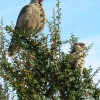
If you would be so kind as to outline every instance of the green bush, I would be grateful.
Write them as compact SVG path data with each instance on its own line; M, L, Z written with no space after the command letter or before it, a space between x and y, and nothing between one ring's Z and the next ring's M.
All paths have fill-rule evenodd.
M48 25L50 32L51 33L46 35L42 33L40 34L35 34L33 30L29 36L25 36L24 32L22 31L19 32L14 30L13 26L3 26L2 22L1 20L0 33L0 47L0 68L3 74L0 76L2 77L7 81L10 86L12 86L13 90L15 90L19 100L87 100L84 98L91 98L91 100L94 98L95 100L99 100L100 94L100 90L98 87L99 81L97 84L93 83L93 77L100 69L99 67L96 72L95 71L93 75L91 75L92 70L90 66L90 69L84 68L82 75L78 72L81 70L78 70L72 71L69 64L70 60L66 55L68 55L60 50L63 44L69 44L72 46L75 42L79 41L77 40L79 39L72 34L70 39L65 41L61 41L60 36L61 32L60 27L61 21L60 23L61 15L60 1L58 0L57 1L57 2L56 6L57 10L53 9L53 21L49 22L48 20ZM18 44L21 48L21 49L18 54L11 58L8 55L9 40L7 36L11 36L13 32L16 32L19 38L15 40L15 44ZM88 51L91 47L91 44L86 50L85 54L87 55Z

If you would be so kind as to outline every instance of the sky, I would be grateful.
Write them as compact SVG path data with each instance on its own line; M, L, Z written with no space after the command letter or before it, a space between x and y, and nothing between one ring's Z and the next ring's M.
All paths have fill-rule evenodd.
M90 49L89 54L86 58L85 65L86 68L89 68L90 65L93 69L94 72L100 65L100 0L60 0L61 2L60 7L63 9L61 10L62 16L61 21L61 25L60 25L62 30L61 35L61 39L63 40L70 39L71 34L72 32L75 36L80 38L79 41L83 42L88 46L93 43L94 43L93 47ZM4 25L11 25L11 23L12 21L15 25L19 13L23 6L24 6L30 3L30 0L0 0L0 18L4 17L3 18L4 22ZM46 17L48 21L52 21L52 14L53 7L55 7L56 2L57 4L56 0L44 0L43 3L45 9ZM63 52L68 53L69 47L70 49L69 45L63 45L62 47L62 51L65 51ZM98 79L100 79L100 71L94 78L94 82L97 82ZM46 23L44 30L43 31L43 32L48 34L49 33L48 26Z

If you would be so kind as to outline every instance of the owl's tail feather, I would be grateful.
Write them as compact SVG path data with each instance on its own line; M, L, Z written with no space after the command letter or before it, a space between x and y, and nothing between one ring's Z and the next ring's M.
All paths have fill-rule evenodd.
M21 48L17 45L10 45L8 50L8 54L9 56L13 56L17 54L15 53L18 53L20 49Z

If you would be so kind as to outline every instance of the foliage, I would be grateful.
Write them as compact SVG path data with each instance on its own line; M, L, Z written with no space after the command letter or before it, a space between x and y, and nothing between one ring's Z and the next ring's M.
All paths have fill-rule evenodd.
M1 83L0 86L0 100L6 100L6 93L5 88L4 90Z
M95 74L91 75L92 70L91 67L88 69L84 68L82 75L80 73L78 69L72 71L69 64L70 60L69 57L66 56L67 54L61 51L61 45L69 43L72 47L73 43L78 42L78 38L76 37L72 34L70 40L62 41L60 38L61 31L60 26L61 13L60 12L61 8L60 7L60 2L61 1L57 0L57 5L56 3L57 10L53 9L53 21L48 23L50 34L47 34L47 36L42 33L38 34L34 33L34 31L30 31L31 35L27 35L22 31L18 31L13 29L12 25L4 27L2 23L0 27L2 30L0 33L0 47L0 70L1 68L3 74L1 75L13 88L16 92L19 100L70 100L84 100L85 96L86 98L90 97L96 99L94 100L99 100L100 94L100 90L98 87L99 81L97 84L93 83L93 79L92 79ZM18 34L15 35L19 37L16 41L15 39L15 44L18 44L21 48L20 52L12 58L8 56L8 52L7 52L9 44L9 41L7 37L6 37L8 32L11 36L13 32ZM88 51L91 47L91 45L84 51L86 55ZM99 67L97 71L100 71Z

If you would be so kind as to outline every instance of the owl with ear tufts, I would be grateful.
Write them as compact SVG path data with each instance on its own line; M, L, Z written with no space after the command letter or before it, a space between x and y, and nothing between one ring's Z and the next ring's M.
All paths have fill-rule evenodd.
M85 55L84 51L86 48L85 44L82 42L77 42L75 43L74 43L71 49L71 51L70 55L72 60L70 62L71 69L75 70L73 69L78 68L81 70L81 74L83 72L85 61Z
M18 18L16 23L15 30L20 31L24 31L25 34L30 34L30 30L31 32L32 30L36 32L37 33L43 30L44 27L46 22L46 18L44 10L42 3L43 0L32 0L29 2L31 3L23 7L19 14ZM15 41L18 41L18 36L15 35L18 33L13 33L13 34L10 45L8 51L9 56L14 56L18 51L19 53L20 48L18 44L15 43Z

